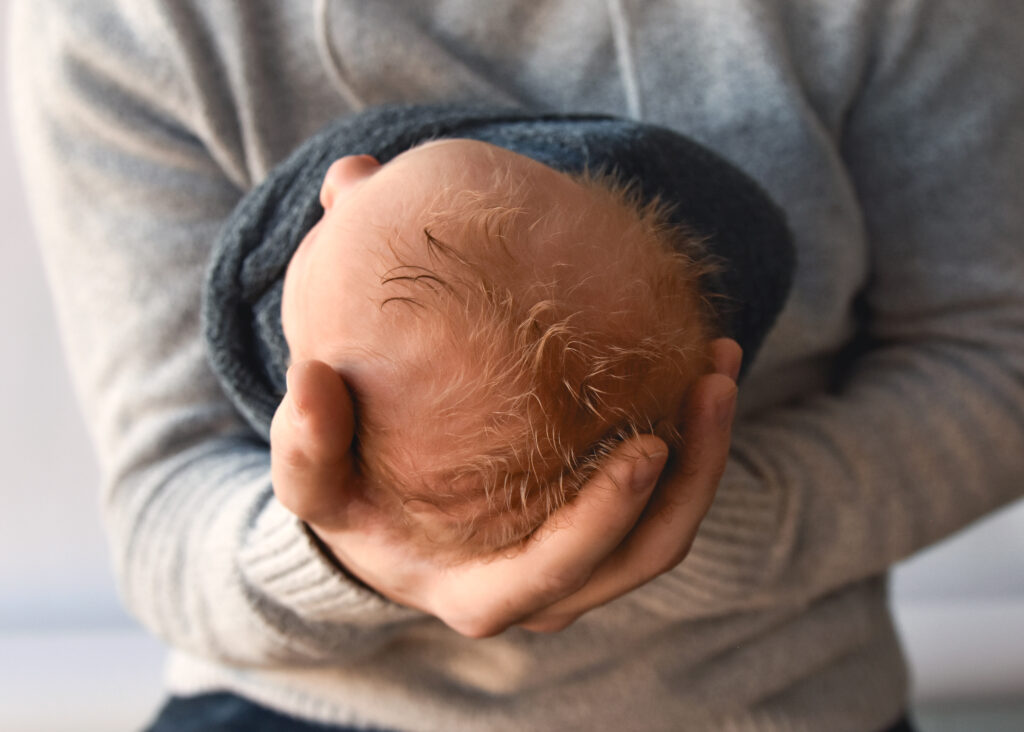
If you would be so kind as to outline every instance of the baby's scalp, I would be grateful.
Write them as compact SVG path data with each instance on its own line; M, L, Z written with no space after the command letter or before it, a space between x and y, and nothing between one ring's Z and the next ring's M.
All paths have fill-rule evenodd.
M674 446L678 441L677 418L690 383L709 368L708 348L714 321L698 282L707 269L698 241L668 224L662 203L642 203L634 190L608 175L567 176L514 153L484 143L458 140L428 146L417 166L415 150L405 156L402 176L415 176L415 187L432 191L390 208L402 212L399 220L377 223L378 238L366 242L373 285L358 296L368 299L375 316L372 343L349 342L335 365L351 381L358 411L357 454L366 490L396 515L398 529L454 561L519 545L555 510L572 498L603 456L624 438L640 432L656 432ZM393 174L389 186L372 195L400 195L402 178Z

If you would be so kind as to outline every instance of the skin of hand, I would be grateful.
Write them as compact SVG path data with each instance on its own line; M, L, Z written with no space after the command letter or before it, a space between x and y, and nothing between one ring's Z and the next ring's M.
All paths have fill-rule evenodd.
M550 517L521 550L450 565L415 552L387 529L390 521L356 489L355 462L350 448L354 432L353 403L343 379L325 363L313 360L295 363L288 372L288 391L276 413L271 428L272 483L278 501L304 522L345 570L388 599L433 615L464 636L479 638L495 635L514 625L542 633L562 630L583 614L630 591L676 566L686 555L711 504L727 460L737 393L736 379L743 354L734 340L720 339L713 343L715 371L697 381L686 406L683 452L663 476L669 448L654 435L643 435L620 444L575 499Z

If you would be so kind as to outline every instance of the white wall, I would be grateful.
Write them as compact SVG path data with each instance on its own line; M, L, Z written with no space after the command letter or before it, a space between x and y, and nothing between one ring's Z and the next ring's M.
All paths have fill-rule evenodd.
M1024 501L1020 501L904 563L896 572L893 583L893 606L916 684L915 697L919 702L931 704L954 701L1003 699L1024 702ZM1018 716L1015 728L1024 729L1024 716Z
M163 650L130 621L118 603L99 520L97 471L63 363L45 282L18 184L7 109L6 3L0 0L0 57L4 73L0 88L0 253L0 461L6 476L0 484L0 730L27 732L105 732L138 729L159 703Z
M138 631L118 606L99 523L96 469L64 369L47 291L16 178L4 93L0 124L0 219L3 223L0 276L0 381L0 464L6 468L6 480L0 483L0 707L0 729L125 729L139 722L158 699L160 651ZM918 681L918 698L929 700L1024 693L1024 502L907 564L896 574L894 598ZM0 3L0 31L6 23L5 9ZM61 728L72 711L73 725Z

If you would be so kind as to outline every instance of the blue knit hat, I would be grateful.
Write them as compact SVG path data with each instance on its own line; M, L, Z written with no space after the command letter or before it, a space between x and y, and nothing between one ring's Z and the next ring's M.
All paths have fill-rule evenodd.
M784 304L795 268L794 247L782 212L762 189L740 170L709 149L669 129L605 116L540 114L518 110L447 106L385 106L335 121L303 144L240 202L216 241L204 292L203 325L209 359L227 394L258 433L268 438L271 418L285 391L288 350L280 323L281 294L286 266L305 235L323 214L318 195L328 168L340 156L369 153L383 163L423 141L439 138L470 138L504 147L564 172L605 171L637 186L642 199L658 198L671 204L670 219L705 240L707 251L724 265L701 284L725 306L719 314L722 334L735 338L744 349L744 371L748 367Z

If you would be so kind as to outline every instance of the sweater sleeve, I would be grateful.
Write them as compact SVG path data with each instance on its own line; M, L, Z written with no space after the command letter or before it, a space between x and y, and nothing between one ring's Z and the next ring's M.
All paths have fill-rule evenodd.
M1024 6L1010 2L971 3L885 3L874 53L857 100L847 117L840 148L861 205L870 255L870 278L863 293L865 309L860 350L836 388L751 417L738 423L731 457L720 491L687 560L667 579L691 616L808 602L851 583L883 573L896 562L1022 495L1024 464L1024 190L1024 83L1017 60L1024 41Z
M33 2L17 3L12 16L12 84L16 126L28 192L56 304L68 362L102 466L104 517L124 602L144 625L174 646L196 654L242 664L267 664L352 656L383 640L402 620L421 617L349 581L324 558L302 524L275 501L270 484L268 447L247 429L225 399L207 365L199 328L200 289L210 247L218 228L242 194L242 176L226 169L204 142L196 90L177 64L161 12L174 13L161 4L125 3L114 12L107 3Z

